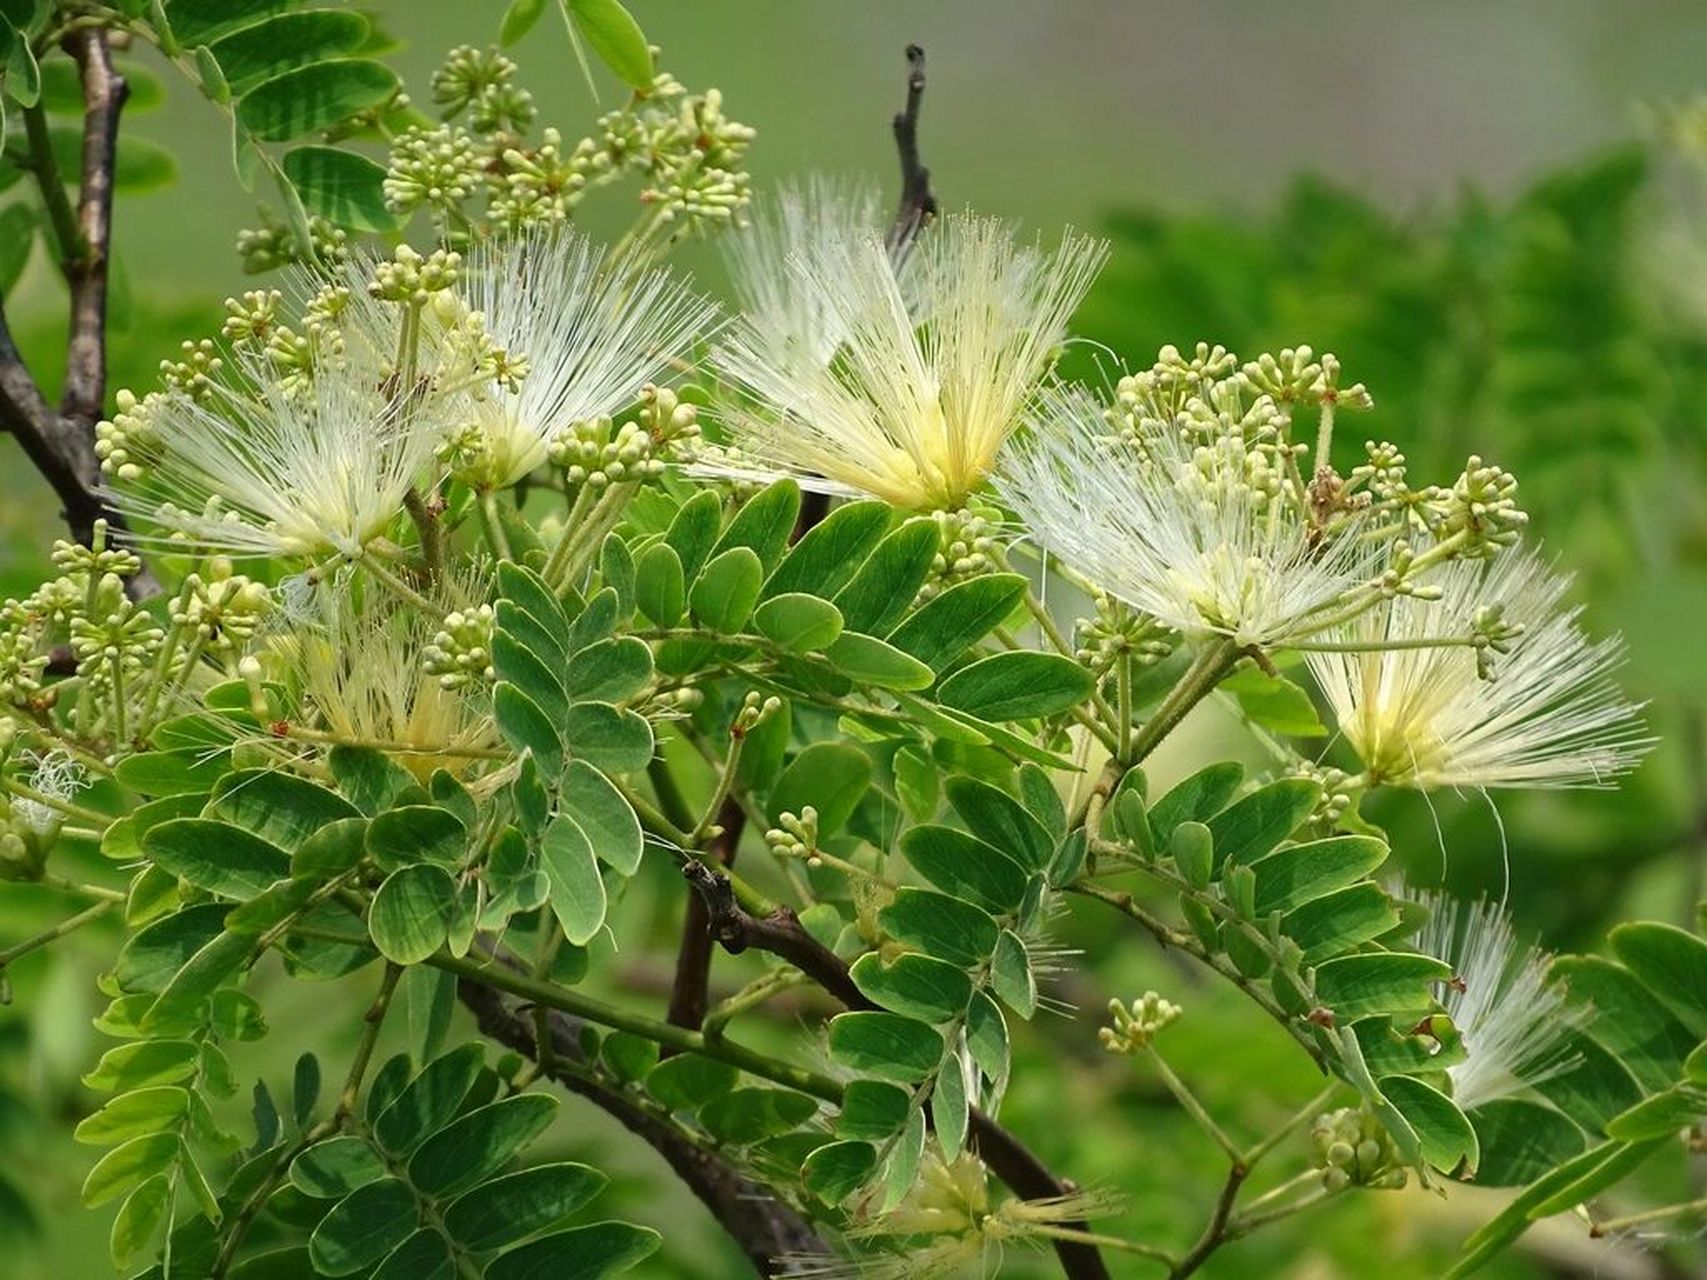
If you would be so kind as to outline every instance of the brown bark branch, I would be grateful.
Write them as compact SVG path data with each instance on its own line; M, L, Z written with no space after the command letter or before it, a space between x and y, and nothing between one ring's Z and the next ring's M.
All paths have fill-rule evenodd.
M71 292L65 387L58 410L50 405L13 339L0 303L0 428L10 432L59 499L64 519L74 539L88 544L96 521L105 518L113 529L123 531L126 522L103 499L100 466L94 451L95 423L103 413L106 384L106 317L112 205L118 121L129 87L112 65L107 32L89 27L69 33L63 45L79 66L85 101L84 141L75 221L76 241L64 245L61 266ZM126 585L133 596L148 596L159 589L146 567Z
M713 943L705 901L698 893L688 897L666 1020L675 1025L695 1030L701 1029L709 1005L710 972ZM717 819L721 831L707 851L724 867L732 865L746 822L746 811L732 794L722 804Z
M66 264L71 296L71 318L62 412L91 428L102 413L106 387L106 320L113 197L119 117L128 95L128 82L114 69L106 31L85 28L67 35L64 46L79 66L85 105L82 161L77 208L77 224L81 239L80 253Z
M12 338L4 310L0 304L0 424L16 438L34 466L49 483L61 503L63 518L77 541L89 542L95 521L107 514L100 496L100 467L93 449L93 424L85 424L56 411L46 400Z
M699 1144L619 1089L604 1085L583 1069L587 1066L578 1020L554 1011L548 1021L555 1064L545 1072L566 1089L589 1100L654 1148L738 1244L761 1276L782 1275L786 1259L808 1256L831 1256L833 1252L804 1218L774 1196L770 1189L741 1174L713 1151ZM458 986L461 1002L473 1012L481 1033L532 1059L537 1052L534 1022L528 1013L512 1007L496 990L465 979Z
M733 954L755 946L792 964L851 1010L876 1009L853 982L847 964L808 933L792 909L784 905L765 917L754 916L737 904L729 879L701 862L689 862L682 871L705 905L711 937ZM1051 1198L1072 1194L1077 1186L1053 1174L1027 1147L989 1115L975 1107L970 1110L969 1134L976 1152L1003 1183L1023 1199ZM1056 1241L1055 1250L1068 1280L1107 1280L1109 1273L1097 1248L1080 1242ZM1071 1229L1088 1230L1085 1223L1067 1223Z
M922 47L915 44L907 47L906 52L909 68L905 108L894 117L892 126L901 168L901 191L897 213L888 236L888 242L892 250L904 249L938 210L938 201L931 187L930 172L921 162L917 132L925 84L925 53Z

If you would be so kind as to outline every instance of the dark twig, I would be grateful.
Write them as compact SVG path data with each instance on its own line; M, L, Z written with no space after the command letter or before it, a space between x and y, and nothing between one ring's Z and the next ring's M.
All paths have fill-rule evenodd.
M683 873L705 904L711 937L733 954L755 947L789 962L851 1010L876 1009L853 982L847 964L808 933L792 909L784 905L762 918L745 911L736 901L729 878L695 860L684 866ZM1023 1199L1054 1198L1074 1193L1076 1186L1056 1176L1012 1134L980 1109L970 1111L970 1136L978 1154L1003 1183ZM1078 1242L1055 1241L1056 1253L1069 1280L1107 1280L1109 1273L1096 1247ZM1062 1224L1073 1230L1087 1230L1085 1223Z
M702 1026L709 1004L710 967L713 944L705 902L700 894L692 894L688 898L667 1015L672 1024L697 1030ZM746 822L746 812L736 796L730 795L722 805L716 820L721 832L710 844L708 853L725 867L732 865Z
M71 322L62 412L91 428L102 412L106 385L106 314L113 192L119 117L129 92L126 80L114 70L106 32L97 28L76 31L66 36L65 47L79 65L85 104L82 168L77 209L80 253L66 263L71 295Z
M918 145L917 131L925 83L925 52L919 45L908 45L906 52L909 69L905 109L893 118L893 131L901 166L901 193L897 214L888 236L888 244L892 250L904 249L928 221L938 213L938 203L931 187L929 170L921 163Z
M636 1098L603 1083L588 1070L580 1023L569 1015L555 1012L548 1018L555 1065L548 1073L565 1088L591 1101L657 1150L742 1249L762 1277L780 1274L784 1258L832 1254L831 1249L802 1217L764 1186L740 1174L715 1152L695 1142L668 1121L643 1107ZM461 1001L473 1012L482 1033L529 1057L536 1053L535 1026L527 1014L512 1007L495 989L465 978L458 986Z
M64 519L77 541L87 543L92 536L94 522L105 513L99 494L100 470L93 448L93 428L57 412L48 404L11 337L4 311L0 306L0 423L16 438L34 466L50 484L61 502Z
M104 517L116 530L125 527L122 518L102 501L100 468L94 449L94 425L103 412L106 383L106 315L112 200L118 121L128 90L125 80L113 68L106 31L84 27L67 35L64 46L79 65L85 101L85 131L78 199L72 225L62 227L65 217L56 218L62 267L72 294L64 394L58 411L50 405L19 351L0 305L0 427L14 435L34 466L53 488L73 538L88 544L96 520ZM146 568L127 585L134 596L151 595L159 588ZM63 187L56 169L46 171L50 206L65 206Z

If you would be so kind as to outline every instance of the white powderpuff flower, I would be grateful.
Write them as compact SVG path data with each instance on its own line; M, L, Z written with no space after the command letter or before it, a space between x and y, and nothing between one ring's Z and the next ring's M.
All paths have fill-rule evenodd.
M956 509L983 484L1066 338L1068 321L1092 283L1106 252L1101 242L1069 234L1054 252L1018 244L1001 221L952 214L924 229L910 248L902 270L876 230L826 236L788 255L771 310L742 320L716 354L720 370L750 398L730 408L726 424L739 450L765 465L823 480L912 509ZM804 344L778 343L778 333L799 316L809 316L817 355ZM826 360L820 351L833 337L840 343Z
M490 716L479 701L441 687L441 682L424 670L424 656L437 626L418 611L395 603L388 595L353 591L349 580L320 583L305 616L271 639L271 651L312 706L318 726L343 741L386 744L379 748L424 780L439 766L460 772L473 759L460 752L494 745L495 736ZM446 610L464 602L472 580L441 584Z
M1047 392L1031 422L1031 431L1011 449L998 487L1041 546L1124 602L1187 634L1229 636L1241 645L1278 646L1308 629L1313 617L1370 577L1377 552L1358 541L1355 519L1315 536L1275 482L1266 456L1232 436L1195 444L1173 430L1158 431L1139 447L1112 436L1102 406L1081 390Z
M166 543L215 554L293 558L356 557L392 525L411 486L426 477L443 428L431 415L387 401L375 385L345 370L325 368L306 386L289 387L265 360L247 365L248 383L215 384L203 403L178 395L162 403L151 423L161 454L133 491L112 494L116 506L142 524L164 527Z
M1490 561L1451 562L1429 578L1441 595L1435 602L1398 595L1319 639L1340 644L1371 646L1359 652L1310 652L1309 665L1346 739L1362 761L1371 782L1417 787L1603 787L1634 767L1651 744L1634 705L1611 678L1625 655L1618 637L1591 640L1580 627L1580 608L1564 603L1571 580L1554 572L1533 549L1513 549ZM1496 617L1504 629L1517 631L1490 680L1480 678L1475 650L1464 643L1480 618Z
M486 334L513 357L525 358L527 371L517 385L485 389L472 413L484 439L486 482L499 489L516 483L545 460L552 434L573 424L616 414L637 400L646 384L664 382L687 356L696 337L710 330L718 309L664 269L639 270L570 230L558 229L487 242L470 254L459 293L469 309L483 317Z
M1441 995L1441 1002L1463 1039L1466 1057L1448 1068L1454 1102L1464 1110L1516 1095L1571 1069L1578 1063L1570 1050L1570 1038L1582 1024L1582 1011L1569 1007L1563 986L1548 980L1552 954L1519 943L1509 916L1496 904L1483 899L1469 904L1435 892L1414 895L1431 913L1417 940L1417 950L1452 965L1454 976Z
M55 749L45 753L25 752L20 759L32 767L27 785L38 794L53 801L70 802L87 783L87 770L66 751ZM13 815L38 834L45 834L64 821L64 815L56 808L30 797L15 797L10 801Z
M848 243L883 234L877 192L870 186L814 177L805 188L786 186L773 201L753 204L750 228L725 239L724 254L733 288L743 316L742 337L778 370L795 369L808 374L828 366L846 337L845 309L823 290L800 287L799 273L812 263L817 270ZM895 259L897 275L904 277L903 263Z

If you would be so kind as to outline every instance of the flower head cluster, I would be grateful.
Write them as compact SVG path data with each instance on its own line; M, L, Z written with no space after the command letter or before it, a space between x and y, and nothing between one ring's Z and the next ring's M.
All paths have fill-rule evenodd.
M432 463L437 428L431 417L383 396L379 389L350 370L323 367L304 391L289 383L264 360L247 361L248 381L221 384L207 403L171 395L150 408L147 434L154 454L135 483L113 495L117 505L141 525L158 527L172 543L220 554L298 559L359 555L395 521L405 496Z
M1603 786L1634 766L1649 745L1637 712L1611 679L1624 653L1617 639L1591 640L1580 627L1580 610L1564 603L1570 584L1533 551L1511 551L1490 562L1460 560L1444 566L1433 579L1438 600L1398 595L1324 635L1346 651L1311 652L1309 664L1337 719L1341 732L1365 766L1369 780L1416 787Z
M1055 1230L1119 1211L1120 1198L1094 1192L1077 1192L1052 1198L995 1200L990 1193L988 1172L982 1163L969 1153L948 1160L927 1153L913 1188L899 1205L849 1232L853 1239L877 1242L886 1250L830 1262L821 1256L796 1259L790 1274L824 1280L943 1280L1000 1269L1002 1251L1011 1244L1048 1244Z
M1198 399L1205 425L1144 427L1135 437L1112 434L1102 407L1084 392L1049 393L1034 416L1032 431L1011 453L1001 489L1042 545L1101 588L1170 627L1191 634L1222 633L1245 645L1278 645L1308 629L1314 617L1368 578L1377 564L1378 550L1359 539L1355 513L1323 526L1311 520L1288 443L1270 411Z
M1463 1041L1466 1057L1447 1068L1455 1103L1466 1110L1523 1092L1577 1065L1570 1042L1582 1019L1568 1004L1563 987L1549 980L1550 954L1518 943L1512 922L1499 905L1486 901L1463 903L1432 892L1418 897L1430 914L1417 942L1418 950L1452 964L1454 975L1440 999Z
M440 767L456 769L470 763L458 751L488 744L492 737L490 717L477 700L462 696L464 681L444 679L450 668L434 662L434 655L467 654L468 649L441 644L444 638L420 612L396 605L389 597L358 594L348 581L320 586L307 603L309 616L273 640L271 650L275 663L305 698L305 713L318 727L345 740L382 743L400 764L424 778ZM465 639L472 638L469 619L477 631L485 615L480 609L462 609L463 624L453 629ZM484 674L465 662L458 667L478 686ZM467 592L470 583L447 583L446 592Z
M476 429L474 456L461 465L461 476L484 490L507 487L544 462L560 432L573 432L577 425L611 418L636 401L645 389L665 380L694 340L711 325L716 309L665 270L638 272L598 250L582 236L566 229L486 242L471 257L461 297L501 349L527 353L530 366L518 385L493 388L472 403L469 420ZM585 464L585 459L565 457L562 465Z
M1094 278L1104 252L1099 243L1070 235L1054 253L1019 245L999 221L957 215L940 219L920 235L902 266L875 231L833 232L840 215L783 215L781 240L791 235L805 242L786 261L786 281L755 279L745 286L754 309L717 353L720 367L751 399L731 407L727 423L739 448L764 463L917 509L951 509L962 505L986 480L1005 441L1018 425L1067 335L1067 322ZM788 328L800 317L808 326L791 342Z

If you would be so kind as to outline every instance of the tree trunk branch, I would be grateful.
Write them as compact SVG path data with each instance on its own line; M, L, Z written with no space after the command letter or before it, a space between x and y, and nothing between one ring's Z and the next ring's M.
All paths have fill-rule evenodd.
M106 386L106 320L114 182L119 118L128 94L128 82L114 70L106 31L90 27L67 35L64 46L79 65L85 105L82 161L76 217L81 240L80 252L65 264L72 298L65 384L61 404L62 412L92 430L103 409Z
M95 424L103 413L106 387L106 321L112 206L118 124L129 86L113 67L106 31L94 28L74 30L63 43L79 67L85 102L84 136L78 200L72 228L61 228L61 267L70 291L66 379L60 407L52 408L12 337L0 299L0 428L15 435L28 458L58 496L66 525L77 542L90 543L96 521L104 518L113 529L123 531L126 522L103 499L100 465L94 450ZM155 593L159 586L146 567L127 583L127 590L138 599ZM38 176L53 187L43 195L64 201L61 180L55 167Z
M793 965L852 1010L876 1009L853 982L847 964L807 932L792 909L784 905L765 917L754 916L737 904L729 879L701 862L689 862L682 871L705 905L711 937L733 954L755 946ZM1076 1185L1056 1176L1017 1137L975 1106L970 1109L969 1132L976 1152L1003 1183L1023 1199L1054 1198L1074 1193ZM1056 1241L1054 1245L1065 1275L1072 1280L1108 1280L1109 1273L1096 1247L1078 1242ZM1088 1230L1084 1223L1066 1223L1073 1230Z

